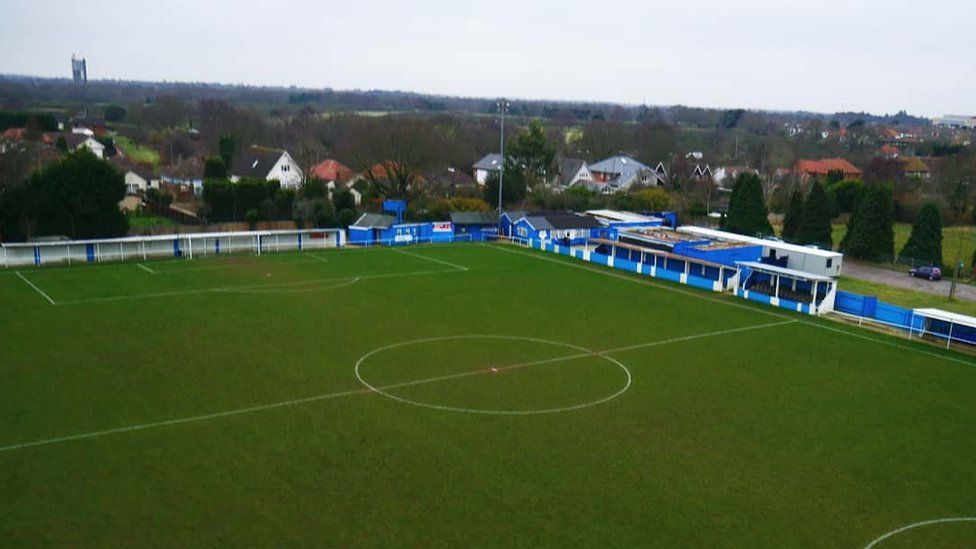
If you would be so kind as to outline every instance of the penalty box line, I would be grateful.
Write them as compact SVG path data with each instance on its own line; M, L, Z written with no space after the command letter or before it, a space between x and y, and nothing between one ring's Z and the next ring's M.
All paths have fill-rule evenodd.
M52 305L59 305L51 297L23 275L19 271L15 271L15 274L32 288L46 300Z
M362 388L312 396L200 415L184 417L76 434L9 445L0 447L0 453L60 443L90 439L168 426L192 423L264 411L361 394L381 394L373 389ZM497 371L513 370L530 366L601 355L669 344L785 325L798 322L792 319L787 321L762 324L679 337L598 351L589 352L498 367L493 368ZM397 383L378 387L382 390L388 390L492 373L492 368L471 371Z
M427 275L455 273L460 272L453 269L442 269L440 270L414 271L409 272L369 275L352 275L341 277L335 277L271 284L248 285L210 288L191 290L180 290L165 292L102 297L58 302L57 305L71 305L164 297L169 297L215 293L231 293L238 291L297 287L329 282L345 281L354 279L368 280Z

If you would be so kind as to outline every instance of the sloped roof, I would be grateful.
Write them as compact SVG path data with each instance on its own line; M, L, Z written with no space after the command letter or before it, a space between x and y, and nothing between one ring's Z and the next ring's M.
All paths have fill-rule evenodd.
M811 175L826 175L832 172L841 172L847 175L860 175L862 171L843 158L828 158L830 159L812 160L801 159L797 163L796 170L801 173Z
M544 217L554 229L569 229L592 228L598 228L602 227L599 221L594 217L567 212L568 213L549 214Z
M496 153L490 153L479 160L471 166L475 169L486 170L500 170L503 161L501 155Z
M109 158L109 162L118 168L123 174L130 171L138 175L148 181L154 176L152 170L145 166L136 162L130 160L120 155L116 155Z
M161 174L166 177L174 179L185 180L202 180L204 176L204 164L203 160L197 157L190 157L176 164L172 164L161 169Z
M76 148L89 139L91 139L100 145L104 147L104 146L92 137L86 134L78 133L70 133L65 135L65 139L69 149L74 149Z
M393 216L383 214L367 213L363 213L351 227L366 228L372 228L387 229L396 223L396 218Z
M636 172L642 169L650 169L646 165L629 156L621 155L617 155L589 165L590 170L595 172L620 174L626 171Z
M930 168L917 156L912 156L908 157L901 157L899 160L903 172L908 172L912 173L921 172L929 172Z
M274 166L285 152L284 150L262 147L253 145L239 154L229 171L229 175L236 176L242 178L266 178Z
M352 169L344 165L340 162L334 159L327 159L315 165L308 170L308 175L313 178L319 179L325 181L331 181L344 182L351 178L354 173Z
M455 212L453 211L448 214L451 222L457 225L489 225L498 223L498 216L493 212Z
M556 161L558 168L558 184L561 186L565 186L569 184L572 179L586 163L584 160L575 158L558 157Z

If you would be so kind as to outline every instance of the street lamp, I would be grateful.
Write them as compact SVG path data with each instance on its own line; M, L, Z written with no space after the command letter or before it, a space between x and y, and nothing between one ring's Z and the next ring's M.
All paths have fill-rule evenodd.
M511 104L503 98L501 98L496 105L501 115L500 148L500 157L498 195L498 211L499 217L502 213L502 200L503 176L505 159L504 146L504 129L505 115Z

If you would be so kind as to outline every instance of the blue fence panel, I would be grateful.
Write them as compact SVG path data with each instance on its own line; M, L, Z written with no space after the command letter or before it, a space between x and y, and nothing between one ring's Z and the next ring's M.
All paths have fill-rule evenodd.
M713 290L714 281L710 279L694 276L689 275L687 278L687 284L694 287L710 290Z
M668 280L680 283L681 273L665 269L658 268L656 272L656 276L661 279Z
M637 263L629 260L620 258L616 258L614 261L614 268L636 273L638 272Z

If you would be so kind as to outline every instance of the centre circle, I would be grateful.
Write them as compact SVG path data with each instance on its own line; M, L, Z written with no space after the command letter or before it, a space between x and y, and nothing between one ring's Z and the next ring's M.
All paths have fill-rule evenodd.
M355 365L355 374L358 381L371 391L398 402L415 406L445 411L479 414L508 415L530 415L555 413L572 411L599 405L618 397L629 389L632 383L632 375L629 369L618 360L582 346L557 341L521 336L471 334L417 339L400 342L377 348L360 357ZM446 405L415 398L409 398L391 392L397 389L428 385L481 376L500 376L510 372L591 358L597 358L622 373L620 386L613 391L596 398L559 406L517 409L484 408ZM513 346L535 344L560 348L567 352L563 355L495 364L484 365L479 368L388 383L368 380L364 372L370 369L366 366L379 355L414 352L426 345L434 345L445 342L460 343L493 341L508 342ZM428 350L431 355L435 354L432 350Z

